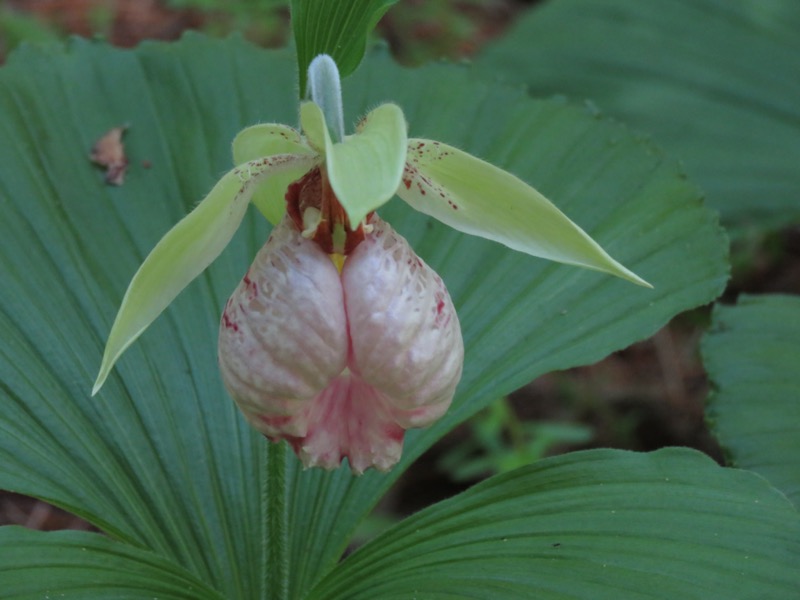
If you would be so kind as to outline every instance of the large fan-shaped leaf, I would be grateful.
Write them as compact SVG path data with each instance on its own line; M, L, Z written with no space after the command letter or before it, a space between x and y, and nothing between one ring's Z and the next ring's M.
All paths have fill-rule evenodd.
M87 518L116 538L164 556L230 598L253 598L288 587L289 597L298 597L337 562L354 527L405 467L444 432L497 397L547 371L591 362L652 333L676 313L715 298L726 279L725 242L718 225L672 162L616 125L560 102L533 102L521 91L478 83L466 69L442 66L407 72L384 57L371 57L345 84L345 102L351 122L381 101L392 98L404 109L412 133L453 144L506 168L535 185L614 256L656 286L648 291L608 276L523 256L498 245L460 235L394 201L381 212L443 277L459 310L467 351L464 379L451 412L433 428L408 435L404 460L393 472L354 478L346 468L334 472L300 471L293 456L285 460L248 428L225 393L216 370L216 328L222 306L267 234L267 223L252 209L226 252L187 289L122 358L97 398L88 397L108 331L131 276L158 239L194 205L230 167L229 142L240 128L259 121L295 123L294 62L289 52L264 52L236 39L218 42L191 35L176 45L148 44L127 52L80 40L65 48L20 51L0 73L0 138L13 142L0 144L0 252L3 268L0 320L0 487L45 499ZM103 131L123 123L131 125L124 142L131 165L123 187L107 187L86 153ZM267 463L286 465L286 492L267 477ZM275 531L285 512L289 530Z
M800 169L796 168L800 147L800 65L800 4L795 0L589 0L555 0L533 10L516 24L511 33L485 52L478 62L486 72L510 81L529 83L534 94L565 93L577 99L590 98L602 108L643 130L652 132L672 153L685 161L687 170L709 194L709 203L720 210L726 222L739 228L753 225L770 226L795 222L800 216Z
M462 598L628 600L661 599L790 598L800 587L800 516L780 493L752 473L721 468L706 457L688 449L670 449L648 455L606 450L577 453L546 460L481 483L465 493L414 515L357 551L312 590L310 598L341 599Z
M729 451L736 465L759 472L787 494L796 506L800 506L800 298L785 296L742 296L736 306L716 305L713 315L713 326L702 343L704 362L716 390L711 399L708 414L719 440Z
M116 542L97 534L71 531L44 533L16 527L2 527L0 531L0 547L7 549L0 564L0 578L3 600L14 600L51 598L83 600L125 600L158 598L162 600L224 600L221 596L206 584L160 556Z

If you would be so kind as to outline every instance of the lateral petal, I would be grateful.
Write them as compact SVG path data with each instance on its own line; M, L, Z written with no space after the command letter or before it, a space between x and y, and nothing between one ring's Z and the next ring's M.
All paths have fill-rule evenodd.
M513 249L538 257L609 273L645 287L653 287L640 277L613 259L587 234L538 191L516 177L484 161L443 143L421 139L410 139L408 145L408 161L397 194L415 209L431 216L460 231L499 242Z
M240 165L225 175L197 207L164 235L142 264L129 285L109 335L99 373L92 392L96 394L102 386L114 364L121 355L189 283L201 273L222 251L229 242L241 222L256 186L271 175L304 165L309 169L314 160L308 155L277 155L256 160Z

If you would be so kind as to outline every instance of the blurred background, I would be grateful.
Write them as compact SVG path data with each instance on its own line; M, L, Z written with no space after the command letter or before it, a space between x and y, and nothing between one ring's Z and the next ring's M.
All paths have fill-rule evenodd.
M490 475L509 470L545 456L583 448L602 447L649 450L665 446L687 446L701 450L722 463L724 456L707 429L702 408L710 389L698 353L698 343L710 319L708 306L681 315L650 339L616 353L598 364L544 376L508 397L499 399L488 409L450 433L407 471L361 532L365 538L385 524L457 492ZM219 37L238 31L254 43L266 47L280 47L289 40L289 10L281 0L0 0L0 62L21 42L55 42L71 35L99 38L121 47L132 47L146 39L175 40L188 28ZM438 59L469 60L542 2L531 0L402 0L381 20L375 36L386 40L398 61L411 66ZM733 302L740 293L800 293L800 226L736 234L732 248L732 278L721 302ZM37 529L89 528L84 522L42 502L12 494L0 493L0 524L18 524Z
M179 38L184 30L193 29L220 36L239 31L254 43L267 47L278 47L285 44L289 36L289 19L288 0L0 0L0 51L5 54L21 41L56 40L72 34L88 37L100 37L117 46L131 47L146 39L173 40ZM535 4L535 0L404 0L389 11L380 24L377 35L389 41L398 58L406 64L417 64L440 56L455 59L472 55L488 40L501 34L518 13Z

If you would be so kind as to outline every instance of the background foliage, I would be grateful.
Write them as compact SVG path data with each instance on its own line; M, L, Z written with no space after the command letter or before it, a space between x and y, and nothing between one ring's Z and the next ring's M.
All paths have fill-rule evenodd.
M687 171L708 194L709 204L720 211L726 224L737 230L797 223L800 218L800 175L794 158L800 150L800 122L797 103L792 100L800 94L800 44L796 32L800 26L800 4L791 0L679 0L664 2L633 0L560 0L547 3L517 21L508 35L484 52L478 61L488 75L508 81L528 84L535 95L565 94L579 101L585 100L642 131L652 132L667 149L685 161Z
M703 342L704 363L716 388L709 407L709 417L720 440L729 451L734 464L760 473L785 493L797 506L800 501L800 371L796 368L800 362L800 300L796 296L766 295L762 296L742 296L735 307L719 305L715 308L713 325Z

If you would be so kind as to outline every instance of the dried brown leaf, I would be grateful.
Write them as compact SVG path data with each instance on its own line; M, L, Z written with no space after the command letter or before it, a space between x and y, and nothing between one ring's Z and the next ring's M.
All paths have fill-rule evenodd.
M90 156L91 161L96 164L106 168L105 180L109 184L118 186L123 184L128 164L128 160L125 154L122 138L127 126L122 126L113 128L103 135L93 146Z

